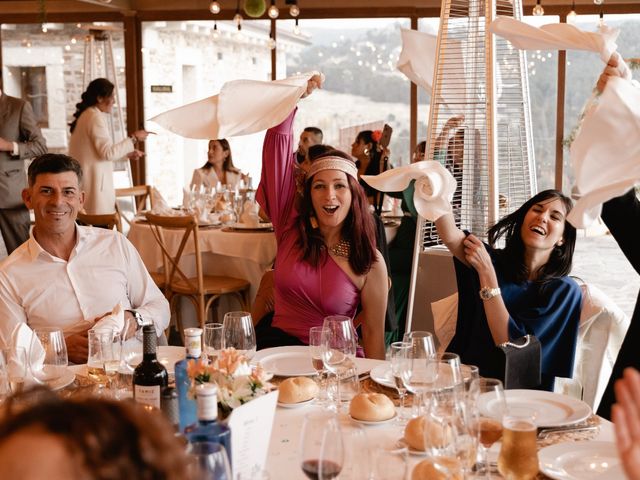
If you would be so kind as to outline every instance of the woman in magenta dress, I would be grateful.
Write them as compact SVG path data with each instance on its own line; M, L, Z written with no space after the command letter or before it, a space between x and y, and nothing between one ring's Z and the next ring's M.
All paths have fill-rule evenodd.
M362 339L365 355L370 358L384 358L384 318L388 286L386 267L380 253L376 250L374 226L369 212L367 199L357 180L357 169L352 159L345 153L337 150L330 151L315 160L306 176L301 199L296 192L294 142L292 128L295 110L279 125L268 130L264 140L262 176L258 194L259 202L273 223L278 246L275 264L275 310L271 323L267 317L260 321L256 329L259 348L290 344L307 344L309 328L322 325L325 316L339 314L355 317L354 324L361 326ZM315 89L314 77L310 82L308 91Z

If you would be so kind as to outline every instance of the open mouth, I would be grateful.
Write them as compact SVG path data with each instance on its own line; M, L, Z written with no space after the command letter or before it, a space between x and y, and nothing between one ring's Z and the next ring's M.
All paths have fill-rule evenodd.
M338 210L339 206L324 206L322 207L325 212L331 215L335 213Z
M531 231L542 236L545 236L546 234L546 230L540 226L536 225L532 226L530 228Z

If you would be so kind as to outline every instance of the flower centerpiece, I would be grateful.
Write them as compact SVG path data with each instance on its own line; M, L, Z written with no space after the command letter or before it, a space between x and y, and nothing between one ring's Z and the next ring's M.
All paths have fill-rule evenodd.
M218 399L219 411L222 418L226 418L233 409L269 392L272 387L263 368L259 364L252 367L246 357L233 348L229 348L221 351L216 359L211 362L204 356L198 359L190 360L187 365L187 372L191 382L190 395L195 398L195 389L198 384L207 383L215 383L218 387Z

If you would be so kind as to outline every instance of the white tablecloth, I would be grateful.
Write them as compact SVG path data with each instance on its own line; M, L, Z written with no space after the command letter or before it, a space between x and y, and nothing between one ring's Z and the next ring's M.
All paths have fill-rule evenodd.
M251 284L250 301L252 303L263 274L272 264L275 258L276 250L276 240L273 232L238 232L224 231L219 228L201 228L199 232L199 239L204 273L210 275L223 275L247 280ZM144 223L133 223L128 234L128 238L140 254L145 265L150 272L157 272L162 270L162 258L161 251L155 240L148 224ZM193 241L190 239L180 264L187 275L195 275L195 265ZM165 241L169 244L169 248L177 248L182 237L182 231L165 230Z
M271 479L286 478L292 480L302 480L306 478L301 469L299 456L300 434L305 415L311 412L320 411L320 407L311 405L298 408L278 408L275 416L267 460L267 470ZM397 426L392 422L378 426L363 426L367 435L372 455L377 445L381 445L394 443L403 436L403 427ZM613 426L611 422L601 419L599 435L593 440L614 442ZM366 359L355 359L359 370L367 370L381 363L381 361ZM409 472L423 457L409 455ZM346 425L353 421L344 413L340 417L341 423ZM497 459L499 444L495 444L490 456Z

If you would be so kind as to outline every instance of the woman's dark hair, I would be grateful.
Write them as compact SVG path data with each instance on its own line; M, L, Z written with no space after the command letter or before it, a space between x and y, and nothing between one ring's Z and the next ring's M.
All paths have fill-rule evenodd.
M376 260L376 252L375 227L366 196L362 188L352 176L346 175L352 198L349 212L343 224L342 231L342 237L350 242L350 249L349 264L356 275L365 275ZM311 198L311 191L312 177L305 180L302 200L300 204L300 219L299 223L300 237L298 243L302 251L302 258L316 268L326 259L327 252L323 238L318 228L313 228L310 220L315 214ZM331 149L325 149L326 151L318 156L310 158L312 162L328 156L337 156L352 161L351 157L342 151Z
M359 132L356 138L356 142L362 141L367 144L371 143L370 156L370 160L364 173L366 175L376 175L380 173L380 161L382 152L378 151L378 142L373 139L373 131L369 130L365 130ZM377 190L370 186L364 181L360 180L360 184L364 189L366 196L372 196L376 194ZM356 165L359 166L359 161L356 161Z
M88 108L97 104L100 97L107 98L112 95L114 88L114 84L105 78L97 78L90 82L85 91L81 96L81 102L76 104L76 111L73 115L75 119L69 124L71 133L73 133L77 123L77 121L81 114Z
M219 142L224 152L229 152L223 163L222 167L223 171L229 171L235 173L239 173L239 171L234 165L232 159L232 155L230 147L228 140L224 139L216 139L210 140L208 146L212 142ZM214 166L207 161L201 168L206 171L210 171Z
M524 263L524 244L522 240L521 231L525 216L534 205L558 199L564 204L567 214L572 210L573 202L559 191L550 189L540 192L531 198L515 211L505 217L488 230L488 242L494 247L499 239L504 236L505 242L505 248L498 251L497 260L510 279L519 282L527 280L530 273ZM544 284L556 278L565 276L570 273L576 238L576 229L565 218L562 245L554 247L547 263L534 272L535 281L540 284Z
M175 437L172 426L164 419L159 411L148 411L132 401L114 401L95 398L72 399L62 400L57 397L42 396L36 403L17 413L7 416L0 426L0 445L18 432L30 429L60 437L71 457L78 465L78 470L88 475L83 477L91 480L134 479L146 479L181 480L188 477L188 459L183 444Z

